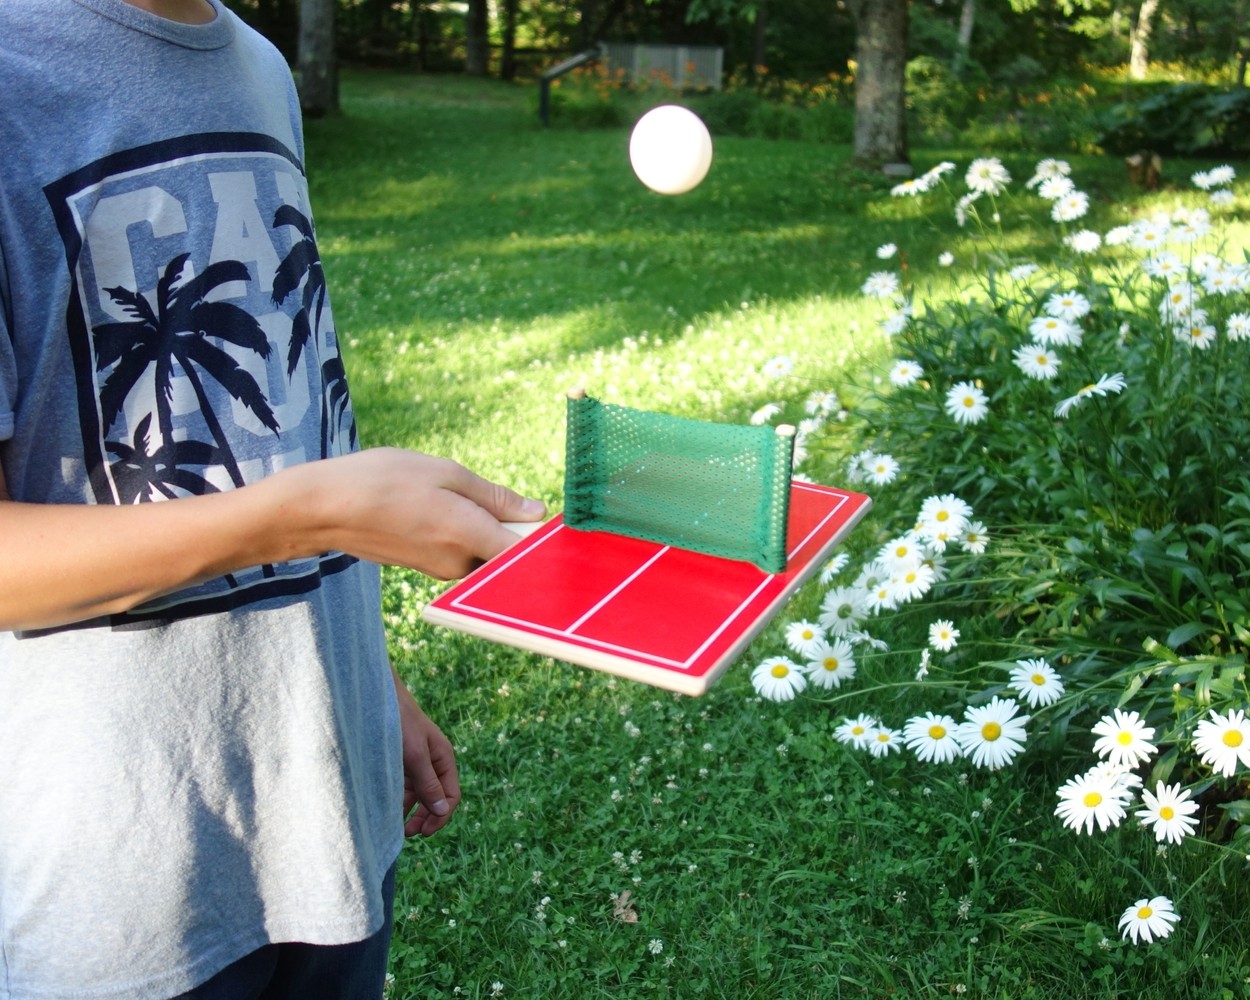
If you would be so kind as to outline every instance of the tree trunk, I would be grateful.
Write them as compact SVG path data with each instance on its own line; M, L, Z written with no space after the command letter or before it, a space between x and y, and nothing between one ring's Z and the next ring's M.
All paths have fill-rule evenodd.
M856 21L856 117L854 133L854 159L860 165L870 167L909 161L906 127L905 82L908 18L907 0L854 0L850 5Z
M1137 19L1130 36L1130 59L1129 66L1131 79L1144 79L1147 73L1149 60L1149 44L1153 21L1161 0L1142 0Z
M302 111L310 117L319 117L339 111L339 92L334 30L335 0L301 0L298 45L298 89Z
M756 75L760 69L767 66L767 38L768 6L766 0L760 0L756 8L755 19L753 27L753 46L751 72Z
M500 75L502 79L511 81L515 79L517 68L515 47L519 0L503 0L503 30Z
M957 77L962 75L963 71L969 60L971 43L975 23L976 5L976 0L963 0L959 24L955 65L955 73Z
M489 24L487 0L469 0L466 18L466 55L465 70L467 74L474 76L486 76L489 72Z

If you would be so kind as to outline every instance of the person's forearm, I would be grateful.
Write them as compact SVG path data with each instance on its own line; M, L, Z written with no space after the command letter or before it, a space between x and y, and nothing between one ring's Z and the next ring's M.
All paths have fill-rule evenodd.
M481 478L453 462L403 450L383 448L291 467L259 482L230 492L128 506L52 505L0 501L0 630L48 627L126 610L158 595L247 567L285 561L340 550L368 561L405 565L439 578L456 578L516 540L499 521L536 519L544 513L543 505Z
M236 491L177 500L122 506L56 505L0 502L0 630L51 626L123 611L161 594L250 566L313 554L295 543L301 536L300 513L285 496L284 482L276 478Z

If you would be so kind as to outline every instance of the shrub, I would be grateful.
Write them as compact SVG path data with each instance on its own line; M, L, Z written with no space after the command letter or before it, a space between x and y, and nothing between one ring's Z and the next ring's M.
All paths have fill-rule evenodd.
M1110 152L1130 153L1145 149L1165 155L1190 155L1235 156L1250 153L1250 88L1226 89L1186 82L1137 101L1117 104L1101 116L1098 142Z
M1246 675L1250 638L1250 476L1242 459L1250 431L1250 266L1221 246L1219 213L1237 202L1230 166L1193 175L1211 202L1100 231L1083 229L1091 204L1062 161L1043 160L1019 197L999 159L974 160L954 207L960 224L975 232L970 280L928 303L911 283L906 253L886 244L862 290L885 306L882 331L895 346L896 361L856 407L854 428L837 427L850 479L877 493L877 536L861 535L865 550L855 565L831 564L812 649L787 636L793 655L807 665L808 688L848 706L843 741L882 756L908 749L928 763L968 756L973 767L998 770L1050 748L1052 765L1073 776L1041 810L1085 835L1125 824L1134 805L1149 842L1204 840L1214 862L1250 857L1250 695ZM1059 225L1058 253L1044 267L1015 252L1005 219L1044 213ZM946 163L893 190L898 197L927 197L946 186L955 164ZM1138 929L1155 896L1144 884L1124 917L1125 934ZM808 420L799 444L821 456L822 424ZM869 694L855 696L856 671L871 676Z

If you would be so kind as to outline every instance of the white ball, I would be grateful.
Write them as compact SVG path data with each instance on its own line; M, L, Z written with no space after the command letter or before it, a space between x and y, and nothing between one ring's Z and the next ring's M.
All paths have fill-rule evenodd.
M658 193L672 195L688 192L702 181L710 168L713 150L711 137L703 121L689 109L675 105L665 105L653 109L642 116L636 124L631 135L629 152L632 168L641 182Z

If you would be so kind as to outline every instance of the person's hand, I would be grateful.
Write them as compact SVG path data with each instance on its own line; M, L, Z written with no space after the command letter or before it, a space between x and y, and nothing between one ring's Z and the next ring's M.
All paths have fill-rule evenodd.
M453 461L395 448L377 448L325 461L294 467L282 475L300 477L296 503L307 509L291 511L296 523L311 510L312 535L325 549L342 551L373 562L401 565L440 579L456 579L515 542L517 537L500 522L541 520L546 506L479 476Z
M402 734L404 781L404 831L406 836L431 836L447 824L459 803L461 796L454 751L450 742L436 725L427 717L396 673L392 670L398 701Z

